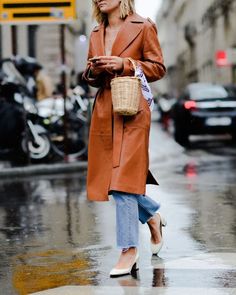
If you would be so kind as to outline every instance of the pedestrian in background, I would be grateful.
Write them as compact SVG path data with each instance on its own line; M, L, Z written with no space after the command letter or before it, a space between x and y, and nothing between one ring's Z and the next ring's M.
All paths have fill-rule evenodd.
M148 169L149 163L148 152L151 115L148 103L142 95L138 113L130 118L113 113L112 106L110 82L115 75L124 76L134 76L134 70L129 58L131 58L140 65L148 81L152 82L162 78L166 72L158 39L156 26L151 20L143 18L135 13L134 0L93 0L93 14L99 25L92 30L88 55L88 65L83 77L91 86L99 88L96 97L91 123L89 142L87 188L88 199L92 201L109 201L108 195L113 195L116 205L116 217L117 245L121 250L120 258L115 266L110 272L110 276L113 277L131 273L132 269L137 269L139 232L138 220L149 225L151 233L151 249L153 254L158 254L163 243L161 229L164 222L158 210L160 205L146 195L146 183L158 184Z
M44 99L49 98L53 96L54 87L51 79L49 75L44 71L43 70L41 66L37 66L39 67L35 67L35 72L34 72L36 87L36 98L39 102L40 101Z

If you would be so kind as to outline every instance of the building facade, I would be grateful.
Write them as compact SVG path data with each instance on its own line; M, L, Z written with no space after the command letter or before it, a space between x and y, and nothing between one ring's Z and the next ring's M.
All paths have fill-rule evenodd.
M61 62L60 33L60 25L56 24L29 25L21 24L15 26L16 34L15 43L13 46L12 29L11 25L0 25L0 59L9 57L15 54L24 57L29 56L34 57L41 63L52 78L55 84L60 83ZM68 70L68 77L71 72L78 71L85 66L86 58L86 52L88 40L87 37L93 25L91 18L91 1L74 0L76 3L77 16L76 20L67 25L65 29L65 37L66 63Z
M159 29L159 36L163 50L165 62L168 72L165 79L159 82L160 92L167 92L176 97L186 84L192 82L209 82L225 84L236 83L236 59L232 59L236 48L236 0L164 0L157 17L157 22ZM226 63L217 63L216 56L218 51L224 53L227 51L231 53L230 60Z

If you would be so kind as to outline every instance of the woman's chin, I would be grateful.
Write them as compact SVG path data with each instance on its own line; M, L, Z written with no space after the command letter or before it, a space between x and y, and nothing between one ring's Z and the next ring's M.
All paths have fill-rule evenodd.
M99 8L100 12L101 12L105 14L110 14L115 12L118 8L110 8L106 6L108 5L103 4L105 5L101 5Z
M100 10L103 14L108 14L110 11L104 6L105 7L101 7Z
M103 13L107 13L108 11L107 5L106 4L103 4L99 5L99 10Z

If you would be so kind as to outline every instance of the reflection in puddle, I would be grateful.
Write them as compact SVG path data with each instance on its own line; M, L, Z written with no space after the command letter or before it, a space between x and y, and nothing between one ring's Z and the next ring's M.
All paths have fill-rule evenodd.
M23 295L32 293L61 286L70 285L87 285L94 284L97 273L98 272L90 270L94 269L95 263L90 257L88 252L82 252L74 253L69 251L57 250L50 250L43 252L33 253L15 256L15 263L13 266L13 284L19 295Z
M164 287L168 284L166 284L166 279L164 269L153 269L153 282L152 286L155 287Z
M98 272L94 257L87 248L92 245L96 247L101 239L96 229L96 217L93 204L89 205L86 199L85 190L85 178L75 174L70 176L52 179L26 179L22 181L0 183L0 261L0 285L7 291L3 295L25 294L65 285L83 285L96 284L96 279ZM80 249L79 251L61 250L66 249Z
M224 270L202 269L189 269L165 269L165 275L166 277L164 286L168 287L183 288L236 288L236 270ZM160 269L156 269L159 274Z
M151 261L151 263L153 267L153 274L152 287L165 287L166 285L165 268L165 264L163 259L158 256L153 255Z
M197 164L194 162L189 162L191 163L187 163L184 167L184 172L186 177L189 178L193 178L197 176Z
M129 287L139 287L140 285L139 271L134 271L136 272L132 274L132 276L127 275L129 276L122 277L118 279L117 280L119 286L123 288L123 292L120 293L122 294L126 294L126 288Z
M153 287L164 287L187 288L236 288L236 253L207 253L190 257L186 257L174 260L165 261L158 257L153 257L151 262L153 267Z

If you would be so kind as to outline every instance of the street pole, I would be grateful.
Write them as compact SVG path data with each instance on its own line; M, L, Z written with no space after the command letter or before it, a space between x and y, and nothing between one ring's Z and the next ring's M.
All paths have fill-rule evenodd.
M17 27L16 25L12 25L11 28L11 33L12 49L12 54L13 56L17 55L18 48L17 47Z
M66 77L66 61L65 42L65 24L61 24L60 27L60 38L61 58L61 69L62 67L61 74L61 81L64 103L64 161L67 162L68 162L68 116L66 106L67 96Z

